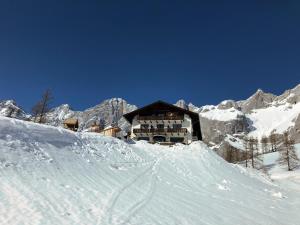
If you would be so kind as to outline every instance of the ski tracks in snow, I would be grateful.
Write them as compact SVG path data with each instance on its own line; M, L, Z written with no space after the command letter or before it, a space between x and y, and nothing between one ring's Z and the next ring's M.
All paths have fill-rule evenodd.
M101 224L104 222L110 225L116 225L127 224L132 218L137 213L144 208L154 195L156 189L156 185L158 178L157 174L159 170L159 166L161 158L156 159L150 167L146 169L142 172L126 183L119 189L114 192L110 200L106 209L106 221L99 220L97 224ZM141 198L134 201L127 202L132 204L126 209L122 210L122 215L117 210L118 206L122 197L126 196L126 192L133 188L135 184L139 181L144 178L145 180L145 176L148 176L149 181L147 182L149 187L145 193L143 193ZM130 197L134 197L135 193L131 193Z

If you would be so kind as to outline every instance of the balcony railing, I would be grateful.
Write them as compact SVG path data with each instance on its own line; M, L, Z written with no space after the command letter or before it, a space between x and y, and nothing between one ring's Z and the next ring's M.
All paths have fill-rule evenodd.
M162 129L133 129L133 133L143 133L156 134L173 133L187 133L187 128L166 128Z
M184 116L182 115L171 115L173 116L169 115L171 116L165 115L160 116L156 115L158 116L154 115L155 116L151 115L153 116L139 116L138 115L137 120L145 120L143 121L150 120L184 120Z

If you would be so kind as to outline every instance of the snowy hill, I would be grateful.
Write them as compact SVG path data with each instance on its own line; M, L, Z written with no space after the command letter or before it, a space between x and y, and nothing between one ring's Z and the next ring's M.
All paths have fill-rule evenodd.
M300 193L274 184L264 176L254 171L249 171L236 165L230 165L199 141L188 146L180 145L171 148L165 146L153 145L142 142L128 144L120 140L89 133L75 133L60 128L7 118L0 116L0 224L73 224L137 224L179 224L234 225L239 224L248 225L294 225L299 223Z

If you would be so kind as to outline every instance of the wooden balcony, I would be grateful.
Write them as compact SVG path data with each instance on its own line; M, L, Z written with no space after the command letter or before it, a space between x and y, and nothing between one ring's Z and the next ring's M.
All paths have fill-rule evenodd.
M187 128L180 128L176 129L172 128L166 128L162 129L133 129L133 133L138 134L143 134L141 133L148 134L158 134L175 133L183 133L183 134L187 133Z
M153 120L157 121L164 120L179 120L183 121L184 120L184 116L182 115L171 115L173 116L168 115L165 115L161 116L138 116L137 119L139 121L146 121Z

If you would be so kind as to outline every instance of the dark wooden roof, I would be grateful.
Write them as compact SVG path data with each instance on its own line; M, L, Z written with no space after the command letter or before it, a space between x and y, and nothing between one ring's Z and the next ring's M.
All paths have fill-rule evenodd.
M199 140L201 140L201 132L200 127L199 114L183 108L168 103L160 100L150 104L138 109L131 112L123 115L123 116L131 125L133 118L137 115L141 115L157 111L167 111L178 112L189 115L190 116L192 120L193 128L194 132L196 132Z

